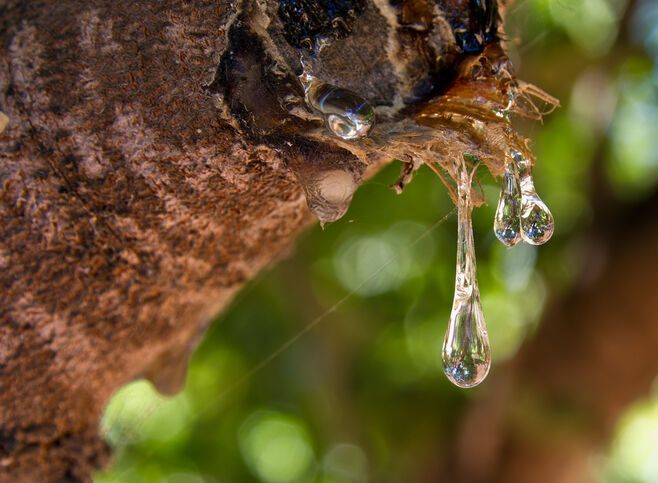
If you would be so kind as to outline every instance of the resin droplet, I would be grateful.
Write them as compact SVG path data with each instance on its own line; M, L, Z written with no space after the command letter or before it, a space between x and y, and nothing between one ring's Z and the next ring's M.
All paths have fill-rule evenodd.
M329 170L311 175L306 175L302 181L306 197L308 207L319 220L321 225L338 220L347 212L354 193L358 185L352 173L348 171L340 170Z
M494 232L499 241L509 247L516 245L521 240L520 225L520 218L521 196L519 183L512 163L507 163L505 167L505 172L503 176L503 181L494 221Z
M524 241L533 245L540 245L546 243L552 236L554 229L554 220L550 211L546 205L537 194L531 172L531 167L529 162L522 154L517 151L513 150L511 154L516 166L519 178L519 182L521 193L521 204L520 217L521 235Z
M343 139L354 139L366 136L374 124L375 118L375 112L370 104L352 91L325 83L306 75L302 80L305 88L306 102L314 109L323 115L327 126L332 133Z
M459 174L458 193L458 235L455 292L448 329L445 336L442 353L444 371L449 380L459 387L465 388L474 387L483 381L489 372L491 358L489 341L478 289L471 215L472 208L470 195L471 181L465 167L462 167Z

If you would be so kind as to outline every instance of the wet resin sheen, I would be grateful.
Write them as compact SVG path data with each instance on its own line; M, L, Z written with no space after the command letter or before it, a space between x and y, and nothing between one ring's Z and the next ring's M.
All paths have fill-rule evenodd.
M306 100L310 107L322 114L329 130L338 137L346 140L360 138L366 136L374 124L375 118L375 113L373 108L367 101L350 90L331 85L308 76L304 80Z
M509 247L516 245L521 239L520 217L521 205L521 196L519 184L513 164L509 162L506 163L501 190L494 221L494 232L499 241Z
M486 325L481 305L476 275L476 267L471 215L472 210L471 199L471 180L464 166L459 171L458 196L458 234L455 291L451 315L442 350L442 358L444 371L449 380L459 387L466 388L475 386L482 382L489 372L491 356Z
M554 229L554 220L550 211L546 205L537 194L532 176L530 163L520 152L512 150L511 155L517 170L521 195L520 224L522 237L525 242L534 245L540 245L546 243L552 236Z

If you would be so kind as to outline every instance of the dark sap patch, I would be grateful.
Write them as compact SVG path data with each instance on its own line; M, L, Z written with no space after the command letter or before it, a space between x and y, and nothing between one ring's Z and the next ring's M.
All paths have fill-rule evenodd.
M291 45L297 47L314 47L319 39L343 37L349 34L354 21L365 9L366 0L280 0L278 14L283 24L286 38Z
M297 80L285 75L276 74L271 67L275 64L262 45L262 40L240 19L233 24L229 33L229 47L222 56L214 82L208 87L209 91L222 94L231 114L248 133L259 135L264 135L278 130L288 122L290 117L279 101L289 93L293 92L298 84ZM250 48L243 48L246 44Z
M496 0L436 0L451 26L458 46L463 53L470 54L481 53L486 45L498 40L498 27L500 19ZM468 3L468 8L464 8L464 3Z

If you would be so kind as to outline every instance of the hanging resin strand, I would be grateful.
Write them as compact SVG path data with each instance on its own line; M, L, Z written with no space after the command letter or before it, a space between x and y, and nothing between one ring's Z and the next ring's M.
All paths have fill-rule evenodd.
M494 221L494 232L499 241L508 247L512 247L518 243L521 239L520 220L521 196L519 184L513 162L506 162L501 190Z
M366 136L374 124L375 118L375 113L373 108L367 101L350 90L338 87L321 81L304 71L300 77L305 93L306 102L312 108L322 114L329 130L338 137L346 140L360 138Z
M554 229L554 220L550 211L546 205L537 194L531 172L531 166L529 161L518 151L512 149L511 156L515 164L518 175L521 194L521 202L520 219L521 235L524 241L533 245L540 245L546 243L552 236Z
M471 197L471 180L463 163L459 171L458 196L458 235L455 292L449 324L445 337L442 352L442 358L444 371L449 380L459 387L468 388L475 386L482 382L489 372L491 356L486 324L481 306L476 274L476 267L471 215L472 210Z

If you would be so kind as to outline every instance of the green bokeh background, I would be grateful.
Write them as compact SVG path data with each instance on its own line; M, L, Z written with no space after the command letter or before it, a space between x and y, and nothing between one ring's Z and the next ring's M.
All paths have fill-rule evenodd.
M317 226L300 237L295 255L252 281L211 328L191 361L186 389L173 399L159 396L146 381L137 381L123 388L110 403L101 426L116 455L112 468L95 476L96 483L123 482L199 483L204 482L331 483L412 481L420 464L452 442L443 437L458 420L465 403L481 389L466 391L451 386L442 374L439 355L453 296L456 223L453 207L440 182L424 167L400 196L387 187L396 180L400 168L395 162L358 190L347 216L323 230ZM493 236L492 225L499 184L484 177L487 205L474 212L474 224L479 282L493 350L493 375L539 324L547 299L568 291L582 268L579 238L592 216L591 190L593 165L600 166L619 203L637 202L655 191L658 172L658 3L654 0L518 0L511 9L507 23L510 52L521 76L561 99L562 107L546 119L544 125L520 126L533 141L537 159L535 186L556 217L556 232L549 244L539 248L520 245L508 251ZM594 481L617 483L658 482L658 395L636 403L622 419L607 453L599 456Z

